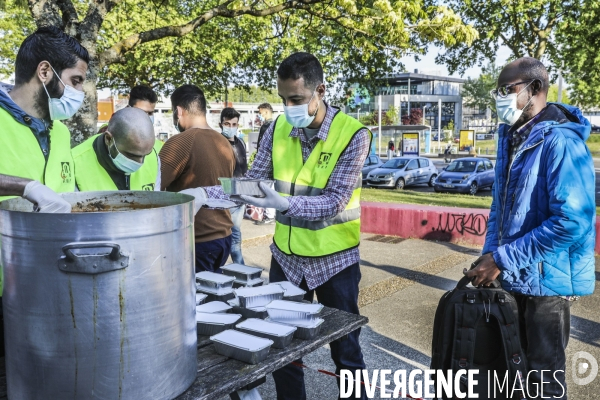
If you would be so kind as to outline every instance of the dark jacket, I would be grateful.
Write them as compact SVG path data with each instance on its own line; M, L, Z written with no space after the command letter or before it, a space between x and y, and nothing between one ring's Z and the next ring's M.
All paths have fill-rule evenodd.
M234 142L229 142L231 143L236 162L233 177L237 178L239 177L243 177L246 173L248 171L247 154L245 142L234 135Z

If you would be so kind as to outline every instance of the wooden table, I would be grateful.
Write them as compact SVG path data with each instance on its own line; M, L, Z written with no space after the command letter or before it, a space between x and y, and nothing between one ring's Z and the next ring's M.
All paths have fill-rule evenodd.
M290 362L314 351L322 346L342 337L368 323L368 318L325 307L319 316L324 319L319 335L315 339L309 340L293 339L290 345L285 349L271 349L266 360L256 365L251 365L219 355L214 351L214 346L206 336L198 336L198 367L197 378L190 388L176 399L179 400L192 400L217 399L236 391L284 366ZM4 358L0 358L0 400L7 400L5 368Z

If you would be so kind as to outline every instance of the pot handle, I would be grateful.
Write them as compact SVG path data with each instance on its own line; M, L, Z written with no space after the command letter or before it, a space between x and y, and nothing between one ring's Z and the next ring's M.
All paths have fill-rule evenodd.
M58 260L58 267L62 272L92 274L97 274L122 269L127 267L129 263L129 256L121 253L120 249L120 245L110 242L73 242L61 247L64 254ZM102 254L83 254L77 255L72 250L85 249L90 248L100 249L103 248L109 248L111 252Z

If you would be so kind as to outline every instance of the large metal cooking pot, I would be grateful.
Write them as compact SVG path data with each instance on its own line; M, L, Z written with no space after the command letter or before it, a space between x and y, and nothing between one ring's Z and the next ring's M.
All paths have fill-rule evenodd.
M0 223L2 262L4 270L3 308L4 312L8 399L172 399L187 389L195 380L197 365L197 341L195 320L193 196L162 192L86 192L63 194L64 198L72 204L74 212L70 214L43 214L31 212L32 204L20 198L0 203Z

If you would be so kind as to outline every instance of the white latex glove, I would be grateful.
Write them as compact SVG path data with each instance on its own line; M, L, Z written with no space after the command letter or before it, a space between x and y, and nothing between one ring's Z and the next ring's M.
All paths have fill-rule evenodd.
M268 184L264 182L259 183L261 189L266 196L262 198L244 195L240 195L239 198L243 200L244 202L258 207L267 208L273 208L281 212L286 211L289 207L289 200L285 197L281 196L278 192L271 188Z
M30 181L25 187L24 192L22 197L35 204L35 211L43 213L71 213L71 204L66 201L55 192L53 190L37 181Z
M202 206L206 204L208 197L206 191L201 186L196 188L192 188L183 190L178 193L190 195L195 198L194 207L194 215L198 213Z

